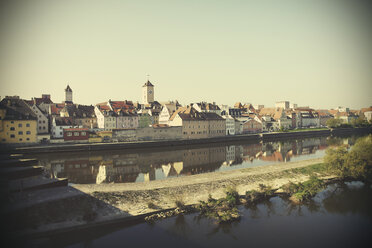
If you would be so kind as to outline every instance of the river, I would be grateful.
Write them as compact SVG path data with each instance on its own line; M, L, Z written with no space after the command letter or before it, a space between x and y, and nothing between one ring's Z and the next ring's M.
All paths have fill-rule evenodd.
M101 228L87 232L73 232L50 238L33 244L45 245L49 247L68 247L73 248L84 247L88 248L99 247L226 247L369 247L372 227L372 186L359 182L349 182L329 185L326 189L315 196L312 201L302 205L294 205L284 198L276 197L253 206L238 206L243 218L239 221L228 224L217 224L212 220L198 216L198 213L178 216L158 221L152 224L146 223L135 223L128 226L120 226Z
M239 143L227 146L222 144L197 147L193 146L186 148L161 149L118 151L89 152L50 154L31 154L37 158L40 164L46 168L48 175L52 178L68 178L69 183L76 184L126 183L132 183L157 180L163 180L168 178L184 176L210 172L231 170L266 165L276 163L282 163L323 157L327 146L337 144L351 145L355 142L356 136L343 138L331 136L327 137L321 137L287 140L276 142Z

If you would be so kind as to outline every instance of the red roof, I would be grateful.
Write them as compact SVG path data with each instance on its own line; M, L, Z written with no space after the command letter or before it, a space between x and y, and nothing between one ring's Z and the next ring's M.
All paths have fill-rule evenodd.
M64 131L89 131L89 129L87 128L68 128L64 129Z
M65 105L63 104L53 104L55 105L51 105L51 114L54 114L59 115L61 110L63 109Z

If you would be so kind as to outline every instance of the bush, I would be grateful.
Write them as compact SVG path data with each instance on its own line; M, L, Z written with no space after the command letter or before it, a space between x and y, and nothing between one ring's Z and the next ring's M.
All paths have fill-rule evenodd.
M370 180L372 177L372 135L358 139L355 144L349 153L345 148L341 147L336 149L328 148L326 151L326 155L324 159L328 169L337 175L343 178L349 177L357 179L366 179Z

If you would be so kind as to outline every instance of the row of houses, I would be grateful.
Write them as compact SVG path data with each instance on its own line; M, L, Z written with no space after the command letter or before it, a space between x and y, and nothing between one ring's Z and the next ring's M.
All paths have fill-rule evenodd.
M372 107L355 111L340 107L335 110L317 110L307 107L299 107L286 101L278 102L274 108L266 108L262 105L253 106L252 104L238 102L232 107L205 102L193 103L183 107L177 101L157 102L154 97L154 85L148 80L142 87L143 95L142 103L136 103L127 100L121 101L114 101L110 100L93 105L74 104L72 89L68 85L65 90L65 100L61 103L54 103L49 95L43 94L41 98L33 98L29 100L24 100L17 97L5 97L0 104L0 142L5 143L24 143L53 142L63 142L67 141L76 142L125 141L159 140L172 139L193 139L217 137L221 136L268 132L288 129L326 126L327 119L338 118L347 123L360 116L371 119Z

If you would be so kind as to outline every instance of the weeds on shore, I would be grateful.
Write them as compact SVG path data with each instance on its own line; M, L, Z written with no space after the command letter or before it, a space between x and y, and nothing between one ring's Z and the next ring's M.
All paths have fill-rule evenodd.
M259 190L254 190L246 191L245 197L247 201L247 203L252 203L269 198L273 195L275 191L271 186L267 186L263 184L259 184Z
M220 199L216 200L210 194L207 201L200 201L200 204L196 207L200 212L200 214L209 218L215 219L218 223L231 222L240 219L240 215L238 210L236 206L239 202L239 195L235 188L230 187L225 191L226 195L225 198Z
M289 183L281 187L283 191L291 196L290 198L293 202L298 203L300 203L311 198L324 188L325 186L324 182L320 179L315 176L311 176L310 179L302 183L298 183L296 184L292 182Z

